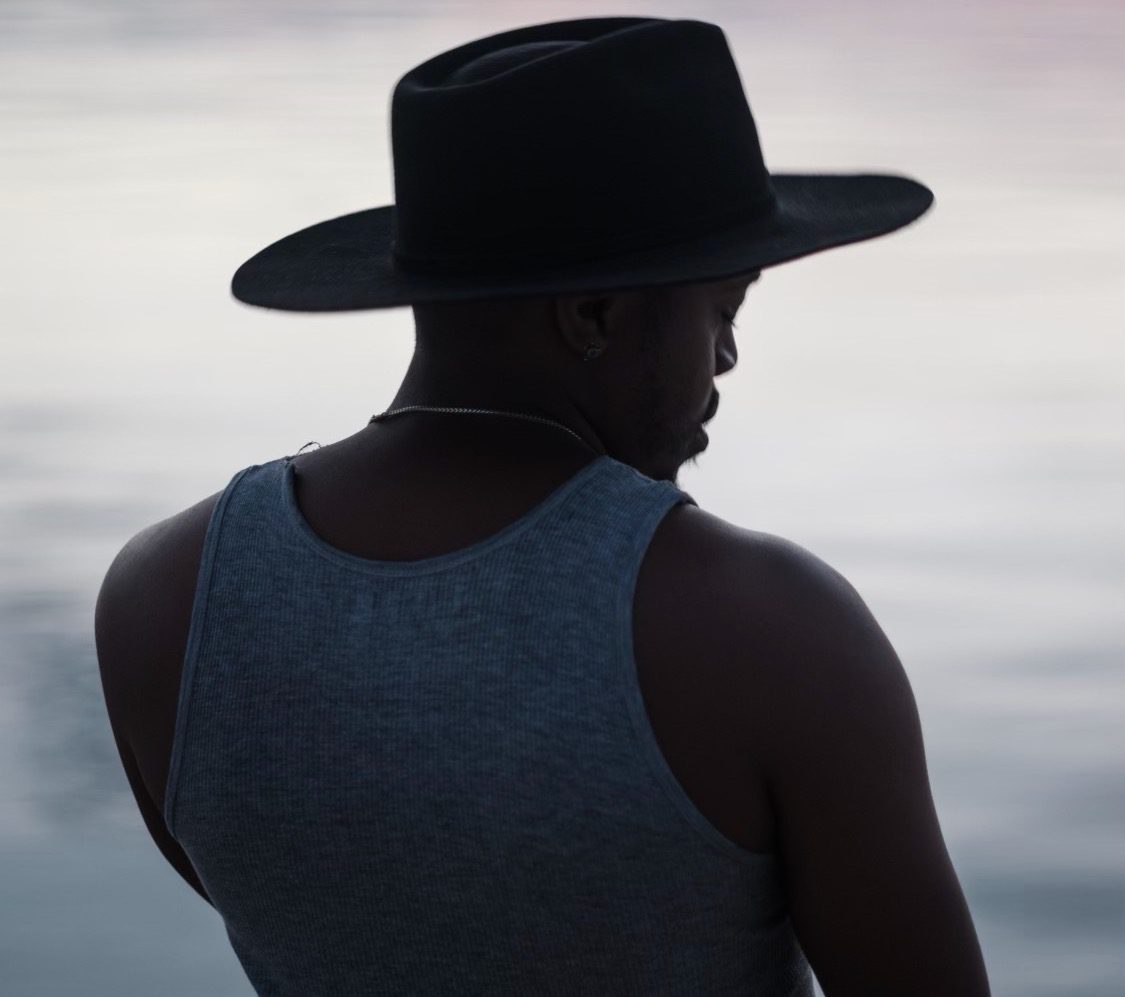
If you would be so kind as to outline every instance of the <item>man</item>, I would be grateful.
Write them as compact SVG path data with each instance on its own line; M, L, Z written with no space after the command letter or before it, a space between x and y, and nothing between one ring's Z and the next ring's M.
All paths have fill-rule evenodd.
M235 295L254 304L303 310L413 306L416 352L392 405L357 433L326 447L242 469L222 491L133 537L109 569L97 606L97 643L109 716L143 819L168 861L223 915L234 949L259 993L810 994L809 963L827 995L985 995L989 990L975 932L933 808L914 698L897 656L859 595L834 569L793 543L718 520L676 486L678 470L708 446L703 424L718 411L714 378L736 367L735 314L763 268L907 225L933 197L906 178L769 176L721 31L702 22L602 17L528 27L475 41L422 63L398 83L392 108L397 204L316 225L267 248L236 274Z

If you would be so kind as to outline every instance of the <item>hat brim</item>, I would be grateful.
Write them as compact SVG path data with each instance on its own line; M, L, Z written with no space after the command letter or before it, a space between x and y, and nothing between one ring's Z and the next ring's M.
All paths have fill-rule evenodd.
M768 218L743 223L702 238L618 256L545 267L541 273L496 278L409 273L395 265L391 251L394 234L394 205L372 208L323 221L279 239L250 258L234 273L231 288L236 299L251 305L282 310L316 312L400 307L418 302L623 290L649 286L720 280L784 263L821 251L878 237L908 225L928 209L935 198L927 187L908 177L888 174L770 174L779 205Z

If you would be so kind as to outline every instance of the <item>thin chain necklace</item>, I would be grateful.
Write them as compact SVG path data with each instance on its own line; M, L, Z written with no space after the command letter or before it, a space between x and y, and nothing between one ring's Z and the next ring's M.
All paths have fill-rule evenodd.
M528 414L494 410L460 407L438 407L422 405L411 405L385 411L372 416L369 420L369 424L403 413L411 411L423 411L453 413L462 413L504 415L552 425L565 431L591 449L595 449L585 440L570 428L554 420L544 417Z

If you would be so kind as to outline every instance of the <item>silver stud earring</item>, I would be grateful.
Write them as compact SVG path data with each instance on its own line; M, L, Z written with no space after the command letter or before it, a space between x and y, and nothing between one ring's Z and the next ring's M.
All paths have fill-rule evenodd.
M583 361L588 361L600 355L602 351L602 347L597 346L592 343L587 346L583 356Z

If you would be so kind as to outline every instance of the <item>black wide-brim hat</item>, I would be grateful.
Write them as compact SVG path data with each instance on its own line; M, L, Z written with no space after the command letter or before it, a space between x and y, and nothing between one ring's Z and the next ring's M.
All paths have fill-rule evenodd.
M297 312L386 308L424 302L607 291L726 279L895 231L919 217L934 201L930 189L898 174L770 173L765 166L755 124L724 33L717 25L691 20L613 16L531 25L482 38L440 54L408 71L393 88L390 121L396 202L320 222L272 243L239 267L231 283L234 296L249 304Z

